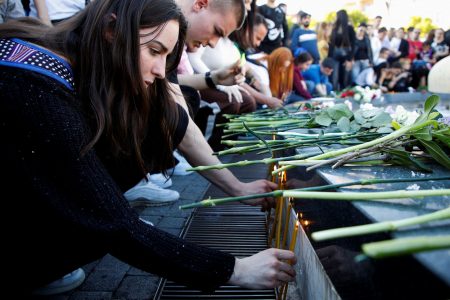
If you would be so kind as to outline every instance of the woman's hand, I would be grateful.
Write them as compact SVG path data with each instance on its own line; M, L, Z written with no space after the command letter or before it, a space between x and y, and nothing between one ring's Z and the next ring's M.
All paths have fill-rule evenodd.
M267 180L261 179L263 180L258 180L246 183L241 182L239 186L231 193L234 196L242 196L256 194L260 194L270 192L277 189L277 184L274 183ZM275 205L275 199L272 197L267 197L263 198L245 200L240 202L253 206L261 206L261 210L264 211L276 206Z
M283 101L279 99L274 97L270 97L267 103L265 104L267 104L269 108L278 108L283 106Z
M296 259L295 254L291 251L272 248L260 252L252 256L240 259L236 259L234 271L228 283L251 289L266 289L278 287L286 283L291 282L295 279L296 273L292 265L296 263Z

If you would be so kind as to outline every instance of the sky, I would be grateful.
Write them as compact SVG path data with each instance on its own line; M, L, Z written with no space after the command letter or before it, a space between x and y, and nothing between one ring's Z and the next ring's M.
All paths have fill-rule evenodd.
M382 26L391 27L407 26L411 16L415 16L428 17L432 19L434 24L445 29L450 29L450 0L389 0L387 1L376 1L372 9L365 14L371 19L377 15L383 16L383 21ZM276 3L286 3L288 8L288 14L295 14L301 9L311 14L314 20L321 21L329 12L338 10L344 8L346 3L353 3L358 1L352 0L310 0L306 1L302 0L277 0ZM264 0L257 0L258 6L267 2ZM388 12L385 2L390 2L390 9Z

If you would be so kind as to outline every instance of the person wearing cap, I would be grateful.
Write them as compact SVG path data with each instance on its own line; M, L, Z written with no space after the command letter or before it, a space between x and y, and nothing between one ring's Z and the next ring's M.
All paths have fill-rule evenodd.
M332 85L329 81L329 76L332 74L335 63L333 59L328 57L323 60L320 64L315 64L311 65L308 69L302 72L303 77L305 80L309 93L314 97L323 97L329 95L333 89L332 90Z
M303 11L299 12L300 27L294 30L292 34L291 45L291 49L293 53L297 52L299 48L302 48L308 52L313 58L313 63L318 64L320 60L320 56L317 44L317 36L316 32L308 28L310 24L311 19L311 15Z

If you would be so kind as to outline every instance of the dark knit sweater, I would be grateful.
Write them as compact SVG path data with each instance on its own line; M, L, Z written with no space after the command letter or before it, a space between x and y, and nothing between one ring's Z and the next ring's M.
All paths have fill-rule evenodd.
M85 264L100 258L108 253L129 264L141 269L199 289L212 290L228 281L233 271L235 259L230 255L190 243L142 222L123 196L119 185L128 186L111 176L112 173L93 149L81 158L80 150L90 136L75 94L53 79L30 71L0 65L0 166L5 179L0 181L0 190L2 194L2 224L1 228L3 261L3 285L11 288L20 284L20 292L27 293L32 289L54 280Z

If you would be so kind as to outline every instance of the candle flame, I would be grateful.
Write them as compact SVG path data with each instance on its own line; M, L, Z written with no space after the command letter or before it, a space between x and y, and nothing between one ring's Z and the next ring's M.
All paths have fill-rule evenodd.
M310 223L308 220L304 220L303 224L305 225L303 226L307 226L311 224Z

